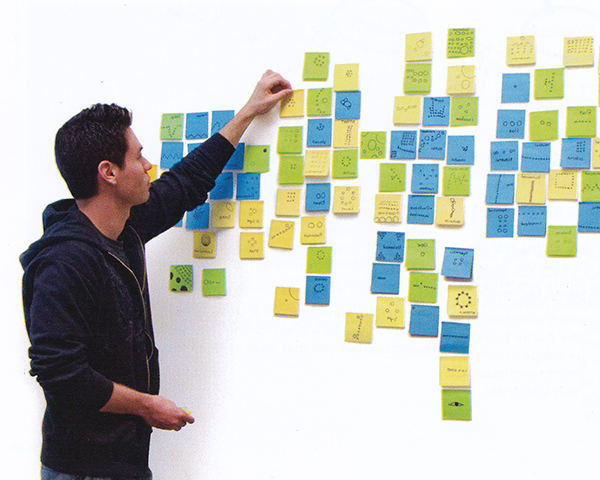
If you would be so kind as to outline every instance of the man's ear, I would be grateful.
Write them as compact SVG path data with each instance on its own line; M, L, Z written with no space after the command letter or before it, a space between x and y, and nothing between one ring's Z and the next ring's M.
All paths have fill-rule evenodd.
M116 185L116 179L118 171L118 167L114 164L107 160L103 160L98 165L98 182L112 185Z

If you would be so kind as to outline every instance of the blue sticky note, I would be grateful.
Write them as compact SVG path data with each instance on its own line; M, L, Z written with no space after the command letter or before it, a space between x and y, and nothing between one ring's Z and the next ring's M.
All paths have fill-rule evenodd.
M514 203L515 182L515 178L514 174L488 174L487 180L486 199L486 204L502 204L509 205Z
M423 111L422 122L423 126L449 126L450 116L450 97L425 97L423 101Z
M446 148L446 130L421 130L419 138L418 157L421 159L425 159L444 160Z
M330 210L331 184L329 183L309 183L306 185L305 206L305 210L312 212L321 212Z
M416 224L431 225L434 223L435 203L435 195L408 195L407 222L409 224Z
M549 142L523 142L522 146L521 163L521 170L526 173L548 173L550 170L551 147Z
M183 156L184 146L184 142L162 142L162 147L160 161L160 168L165 169L170 169L174 165L181 160Z
M245 143L240 142L235 149L234 152L225 166L223 170L243 170L244 166Z
M445 353L469 354L470 338L470 323L446 322L442 322L440 342L440 352Z
M414 303L411 307L409 334L413 336L424 336L437 337L439 332L439 306L431 305L415 305Z
M446 277L465 279L469 279L472 277L472 273L474 256L474 249L446 247L445 250L442 268L442 275Z
M390 159L415 159L417 152L417 131L391 131L390 150Z
M330 282L331 280L329 276L312 276L308 275L306 279L306 286L305 303L315 305L330 305Z
M191 140L204 139L208 138L208 112L198 112L194 113L186 113L186 133L185 135L186 139Z
M390 263L382 264L384 263L373 263L371 289L371 293L376 294L391 294L395 295L399 294L400 272L400 264Z
M234 187L233 186L233 172L222 172L215 180L215 185L210 192L210 199L215 200L232 199Z
M187 145L187 148L188 154L200 146L201 146L203 142L196 142L192 143L188 143Z
M474 145L475 137L471 135L462 135L460 136L452 135L447 136L447 159L446 161L448 165L474 165L474 153L475 149Z
M500 139L523 139L525 135L525 117L526 113L525 110L498 110L497 119L497 126L496 137Z
M317 118L313 119L308 119L307 130L307 147L327 147L331 146L332 140L332 119L328 118Z
M519 206L517 224L517 232L518 236L532 236L543 237L546 235L547 213L547 206Z
M413 164L412 168L411 191L413 193L420 193L433 194L438 193L439 181L439 166L436 164Z
M579 202L578 232L584 233L591 232L600 233L600 203L596 202Z
M578 169L589 169L591 161L591 138L563 138L562 141L561 156L561 160L560 164L561 168Z
M186 215L186 225L185 225L187 229L209 229L210 209L209 203L205 203L201 205L190 211Z
M213 111L211 121L211 136L218 132L222 128L234 117L235 112L232 110L221 110L217 111Z
M404 256L405 236L404 232L399 232L379 231L377 234L377 239L376 260L379 262L404 262Z
M237 181L236 200L256 200L260 199L260 173L237 173Z
M490 169L493 171L514 171L518 170L518 141L492 141L490 150L491 164Z
M487 208L487 216L486 237L490 238L495 237L514 237L514 208Z
M361 91L342 91L340 92L336 92L335 105L335 118L339 120L352 119L360 119L361 103Z
M530 96L530 73L508 73L502 75L502 92L501 103L525 103L529 102Z

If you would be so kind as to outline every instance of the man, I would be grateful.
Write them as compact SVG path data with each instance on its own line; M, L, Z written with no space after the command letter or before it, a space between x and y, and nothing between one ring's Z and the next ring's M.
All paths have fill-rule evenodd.
M44 212L44 235L20 257L24 268L23 293L25 320L30 342L31 373L43 388L47 403L42 429L42 479L151 479L148 456L151 427L176 431L195 420L190 414L159 394L158 352L155 346L149 304L143 244L176 224L184 213L203 203L244 132L256 116L266 113L277 103L291 94L291 85L275 72L267 71L257 84L249 100L228 124L151 185L147 172L151 166L141 153L142 148L131 128L131 114L117 105L96 105L71 118L57 133L55 147L57 165L74 198L49 205Z

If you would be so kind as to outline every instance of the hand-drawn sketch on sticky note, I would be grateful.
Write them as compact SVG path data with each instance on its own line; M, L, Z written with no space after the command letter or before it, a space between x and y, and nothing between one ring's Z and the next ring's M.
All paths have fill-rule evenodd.
M435 223L437 226L452 227L461 227L464 223L464 198L451 196L453 197L437 197L436 200Z
M404 261L404 254L405 236L404 232L377 231L377 238L376 261L379 262L396 262L400 263Z
M500 139L523 139L525 136L525 110L498 110L497 117L497 124L496 137Z
M402 196L398 194L375 194L375 204L374 223L401 223L401 200Z
M532 142L541 142L554 140L558 139L558 111L542 111L538 112L529 112L529 140Z
M332 247L324 246L307 247L307 257L306 274L331 274L332 260Z
M441 275L451 278L470 279L472 278L474 255L474 249L446 247L445 249Z
M405 164L401 163L380 163L379 184L379 192L383 193L404 192L406 180Z
M417 131L391 131L390 148L390 159L415 159L417 151Z
M586 107L567 107L567 115L566 136L578 138L587 137L595 137L596 133L596 106L588 106Z
M161 154L160 161L160 169L170 169L174 165L181 160L183 156L184 146L183 142L173 142L170 141L166 142L162 142Z
M412 165L411 193L416 193L435 194L438 192L439 184L439 166L436 164L424 164L418 163Z
M446 322L442 322L440 341L440 352L445 353L451 353L468 354L470 345L470 323Z
M564 92L564 68L555 68L553 69L536 69L534 72L534 99L538 100L547 99L562 99Z
M263 228L263 201L253 200L242 200L240 203L239 228Z
M516 178L516 204L532 204L543 205L546 201L546 180L547 174L529 174L519 173Z
M449 66L448 68L446 93L449 95L473 95L475 92L475 65L464 65L462 66Z
M507 37L506 62L507 66L522 65L531 65L535 64L535 36L518 36L516 37Z
M336 64L334 70L333 91L355 91L359 90L359 64Z
M358 120L334 120L333 137L333 148L357 148L359 135L358 126L359 128Z
M395 295L399 294L400 274L400 264L395 264L373 263L372 272L371 293L376 294L386 294Z
M345 334L345 342L362 343L370 344L372 341L372 334L373 316L372 314L350 313L346 313Z
M408 298L409 302L423 303L432 304L437 302L438 273L420 272L411 271L409 274L409 281Z
M215 186L210 190L209 197L212 200L217 200L232 199L234 193L233 176L233 172L222 172L215 180Z
M425 97L423 100L423 115L422 122L423 126L448 126L450 119L450 97Z
M304 182L304 160L302 156L298 155L281 155L279 160L278 183L280 185L302 185Z
M570 170L563 169L559 170L550 170L548 181L548 200L571 200L576 201L578 197L578 172L575 170Z
M308 119L307 130L307 138L306 143L307 147L330 147L332 144L332 120L328 118L320 118L316 119Z
M190 211L186 215L186 223L185 225L186 229L200 230L201 229L209 229L210 211L210 203L207 202L201 205Z
M213 269L202 269L202 290L203 296L226 296L226 285L225 268L215 268Z
M453 28L448 30L447 47L447 58L457 58L474 57L475 45L475 28Z
M405 34L405 62L423 62L432 60L432 32L425 32L421 33Z
M579 202L578 225L577 231L580 233L600 233L600 202Z
M384 159L386 152L386 132L361 132L360 137L360 159Z
M530 99L530 73L506 73L502 75L502 88L501 103L527 103Z
M215 201L211 203L212 214L210 219L211 223L211 228L215 228L219 229L224 228L234 228L235 224L236 205L236 201Z
M471 390L456 390L442 389L442 420L452 420L469 421L472 419L471 406Z
M522 146L521 165L521 171L525 173L548 173L550 170L550 160L551 150L550 143L546 142L523 142Z
M490 158L491 162L490 167L490 171L514 171L518 170L519 159L518 158L518 149L519 143L516 141L492 141L490 145Z
M193 231L193 258L216 258L216 247L217 241L216 236L216 232L208 230L202 231Z
M275 214L277 216L300 216L300 208L301 188L277 188Z
M396 96L394 100L393 123L396 125L418 125L421 121L421 97L417 96Z
M169 290L173 292L191 292L193 289L193 265L170 265Z
M306 52L304 57L303 74L303 81L326 81L328 77L329 69L330 54L327 52Z
M528 206L519 206L518 210L517 229L517 236L532 236L543 237L546 235L547 213L547 206Z
M342 91L340 92L336 92L335 105L335 119L360 119L361 105L361 91Z
M278 130L277 147L277 154L302 154L303 134L303 126L280 126Z
M470 167L466 166L443 166L442 191L442 195L447 196L470 196Z
M329 174L329 169L331 154L330 149L309 149L305 151L304 162L304 177L327 177Z
M447 140L447 165L474 165L475 137L472 135L448 135Z
M161 120L160 135L161 140L183 140L183 129L184 117L183 113L172 113L170 114L162 114Z
M218 132L234 117L235 113L233 110L220 110L212 112L211 121L211 136Z
M308 275L306 279L306 283L305 304L314 305L330 305L330 299L331 277L327 276L314 276Z
M413 224L431 225L434 223L435 197L434 195L408 195L407 220L407 224Z
M304 245L320 245L325 244L326 236L326 225L325 216L306 216L301 218L300 243Z
M332 88L315 88L311 89L308 89L307 96L307 117L319 117L330 116L332 113L332 104L333 92Z
M342 186L334 186L333 214L354 214L359 212L360 190L360 186L350 186L346 187Z
M487 180L486 197L486 204L500 204L509 205L514 203L515 187L515 178L514 174L488 174Z
M430 63L407 63L405 67L403 86L403 90L405 94L429 94L431 90L431 72L432 68Z
M249 173L265 173L269 171L270 147L269 145L246 145L245 150L244 172Z
M445 158L446 146L446 137L447 135L446 130L421 130L419 138L418 157L420 159L427 159L442 160Z
M563 138L561 146L561 159L560 164L561 168L570 169L589 169L591 164L591 138Z
M305 204L305 210L308 212L326 212L330 210L331 196L331 183L309 183L306 185Z
M290 221L271 220L268 244L270 248L286 249L290 250L293 248L294 230L295 223Z
M376 310L376 327L381 328L404 328L404 305L405 303L403 298L389 297L383 297L377 297Z
M514 208L487 208L487 214L486 237L490 238L497 237L514 237L514 215L515 213Z
M563 64L564 67L578 67L593 66L594 60L593 41L593 37L564 37Z
M478 97L459 97L453 96L451 99L450 127L471 126L477 126L478 122Z
M577 246L577 227L573 226L547 226L547 242L546 255L552 257L572 257L576 256Z
M305 94L304 90L293 90L291 95L281 101L280 106L279 114L280 118L304 117L304 106L305 102L304 98Z
M204 139L208 138L208 112L197 112L193 113L186 113L186 130L185 137L187 140L191 140Z
M237 188L236 189L236 200L258 200L260 197L260 173L238 173L236 177Z
M299 288L281 287L276 287L275 292L274 311L274 315L281 316L299 316L299 299L300 293Z
M264 232L260 231L258 232L240 232L240 260L247 260L264 259Z
M435 240L431 239L406 239L406 245L405 268L408 270L435 270Z
M477 287L469 285L448 285L447 306L447 312L449 317L466 317L473 318L477 317L478 310Z
M332 166L332 179L356 179L358 176L358 149L338 149L333 151Z
M581 171L581 202L600 202L600 172L594 171Z
M469 356L441 356L440 360L439 383L441 387L460 388L470 388Z

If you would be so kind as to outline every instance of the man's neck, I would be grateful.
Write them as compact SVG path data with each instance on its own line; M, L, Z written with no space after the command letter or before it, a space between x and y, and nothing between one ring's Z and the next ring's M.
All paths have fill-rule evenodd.
M98 230L105 236L113 240L117 240L124 228L126 222L130 214L130 208L119 205L112 201L97 197L93 197L89 199L81 199L75 200L80 211L85 214Z

